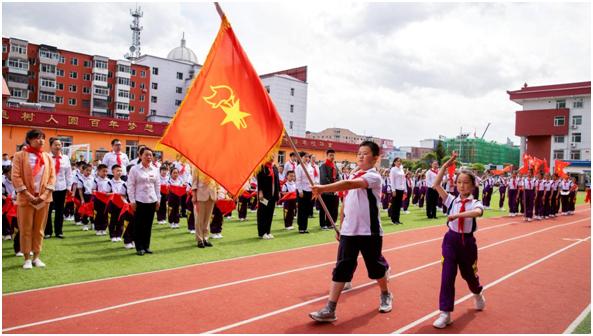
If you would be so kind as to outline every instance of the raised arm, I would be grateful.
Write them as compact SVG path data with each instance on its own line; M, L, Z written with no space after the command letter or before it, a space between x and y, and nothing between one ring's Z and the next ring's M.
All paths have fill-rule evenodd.
M450 159L444 164L442 166L439 171L432 187L433 188L437 191L440 197L444 200L447 198L448 194L443 188L441 185L443 177L448 168L455 160L457 156L457 152L453 151Z

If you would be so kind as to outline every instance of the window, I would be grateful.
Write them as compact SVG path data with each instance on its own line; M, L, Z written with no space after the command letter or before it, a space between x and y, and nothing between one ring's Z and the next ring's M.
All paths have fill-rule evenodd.
M72 98L71 97L68 101L68 104L71 106L76 106L76 99Z
M289 129L291 129L292 131L293 127L293 121L289 121Z
M175 100L175 105L178 106L180 105L182 101L180 100Z
M581 100L579 101L577 101L573 102L573 108L583 108L583 101Z
M130 105L129 106L129 112L134 112L135 108L134 106Z
M107 152L106 150L95 150L95 160L101 160L101 162L103 158Z
M27 47L25 46L13 44L12 46L11 44L11 51L12 53L25 54L26 56L27 51Z
M126 140L126 149L125 149L127 156L131 159L136 158L137 154L138 145L138 141L134 140Z
M64 84L62 83L57 83L57 90L63 90L64 88Z
M78 59L74 57L70 60L71 65L78 65Z
M556 100L556 109L565 108L566 108L566 100Z
M157 97L155 96L151 96L151 102L153 103L157 103Z
M129 98L129 91L123 90L118 90L118 97L127 98Z
M278 154L278 163L281 165L283 165L285 161L285 151L279 151Z
M124 103L118 102L116 105L117 110L129 110L129 105L126 103Z
M89 68L91 67L91 62L87 60L86 59L83 63L84 67Z
M75 79L77 78L77 72L72 71L71 73L70 71L70 78Z
M581 125L582 123L582 116L578 115L576 115L572 117L572 125Z
M290 90L290 95L293 96L294 96L295 90L296 89L292 88Z
M154 75L158 75L158 73L159 69L157 67L153 67L152 70L152 74Z
M54 103L55 99L55 98L54 94L42 92L40 92L39 99L41 102L45 102Z
M119 85L123 85L130 86L130 79L128 78L119 77L118 79L118 83Z
M56 88L56 84L55 80L43 78L41 80L41 86L43 87L52 88Z
M65 57L60 55L59 62L61 64L65 64Z
M48 50L41 49L39 52L40 57L57 60L59 58L59 54L57 52L53 52Z
M120 114L116 113L115 118L117 119L121 119L125 120L129 119L129 116L126 114Z
M46 64L42 63L40 66L40 71L46 73L55 74L56 72L56 66L54 65Z
M145 96L143 95L141 95L139 100L140 102L144 102L145 100Z
M56 96L55 99L55 103L58 104L63 104L63 97L59 96Z
M108 83L107 86L110 91L112 88L112 84L110 83Z
M77 92L77 86L75 85L69 85L69 92Z
M129 73L131 72L131 67L126 65L120 64L117 65L117 70L118 72Z
M130 81L130 86L133 88L135 88L135 82L134 81Z
M113 77L113 73L110 71L108 71L108 78L112 78Z
M86 94L90 94L90 87L83 87L83 93Z
M87 73L83 74L83 80L88 81L92 80L91 79L91 75L90 73Z
M181 94L182 92L182 88L180 87L176 87L176 93Z
M555 116L554 119L554 126L564 126L565 124L565 117L563 116Z
M95 60L94 63L94 67L96 68L103 69L107 69L108 67L108 65L106 61L100 60Z
M12 68L15 68L23 70L29 70L29 66L28 62L25 61L20 59L10 59L9 57L8 62L8 66Z
M14 88L12 88L11 90L10 88L11 94L11 96L17 98L23 98L27 99L28 97L28 95L25 90L18 89Z
M130 95L130 99L131 101L135 100L135 95L131 93L130 93L129 97Z
M293 113L294 113L294 105L291 104L290 107L290 112Z
M270 93L270 86L265 86L266 91L269 93Z
M145 83L141 82L140 85L140 89L145 89Z
M131 69L131 74L132 76L136 76L136 70L135 69Z
M554 143L564 143L564 136L554 136Z
M139 109L139 113L143 114L144 112L144 107L140 107Z
M177 79L182 80L183 78L183 73L179 72L177 72L176 77Z
M579 160L581 159L580 150L572 150L570 154L570 159L573 160Z
M154 81L151 85L152 89L157 90L158 88L158 83L154 83Z
M156 114L156 110L155 109L151 109L150 111L150 115L153 116L157 115Z
M82 106L86 108L89 108L90 106L90 100L82 100Z
M145 78L146 77L146 73L143 69L140 73L142 78Z
M571 139L573 143L580 143L581 141L581 133L573 133L572 135L572 139Z
M108 90L108 89L100 87L94 87L94 93L95 95L108 96L109 91Z
M2 44L2 52L5 53L7 52L7 45L6 44Z
M57 69L57 76L62 77L66 76L65 75L64 70L62 69Z

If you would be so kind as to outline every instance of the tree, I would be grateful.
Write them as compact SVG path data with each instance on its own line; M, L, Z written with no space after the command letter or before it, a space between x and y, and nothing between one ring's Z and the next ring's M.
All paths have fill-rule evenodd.
M442 141L438 141L437 146L435 151L436 157L439 162L443 162L443 158L448 154L446 152L443 144Z
M483 164L479 163L474 163L470 165L471 169L481 174L484 172L485 168L485 166Z
M413 170L414 167L416 162L412 160L402 160L402 164L405 169L409 170Z
M433 161L437 160L437 156L435 152L431 152L427 153L422 157L420 161L422 161L427 164L427 165L429 168Z
M452 157L449 155L444 156L440 161L441 166L442 165L450 159Z

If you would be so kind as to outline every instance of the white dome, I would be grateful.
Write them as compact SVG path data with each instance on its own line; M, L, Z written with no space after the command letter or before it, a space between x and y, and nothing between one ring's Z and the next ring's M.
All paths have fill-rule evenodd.
M193 63L197 64L199 62L198 61L197 57L193 51L185 46L185 42L184 35L183 35L180 46L173 49L168 53L167 57L168 59L184 61Z

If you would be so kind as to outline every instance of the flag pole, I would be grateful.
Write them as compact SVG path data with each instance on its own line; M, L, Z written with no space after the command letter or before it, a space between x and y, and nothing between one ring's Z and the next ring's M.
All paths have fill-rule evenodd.
M214 2L215 6L216 9L221 19L224 19L225 15L226 16L219 4L218 2Z
M291 137L285 129L285 135L293 150L295 152L299 162L303 169L311 186L315 185L313 181L307 170L298 150L295 145ZM322 207L326 217L328 219L336 233L339 235L339 231L335 224L335 223L328 210L325 203L321 197L318 198L320 204Z

